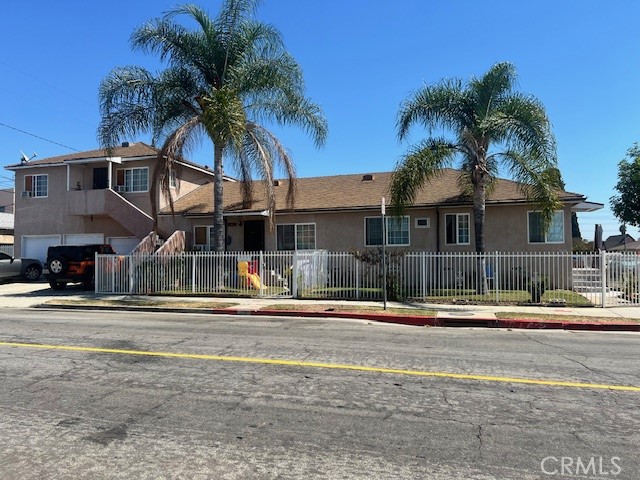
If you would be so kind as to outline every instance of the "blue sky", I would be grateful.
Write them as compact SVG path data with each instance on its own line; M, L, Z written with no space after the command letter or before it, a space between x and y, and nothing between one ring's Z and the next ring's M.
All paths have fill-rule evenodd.
M557 140L559 165L568 190L585 194L592 201L606 204L604 210L579 216L583 238L593 238L594 223L602 223L606 236L618 233L618 222L608 209L617 174L617 165L633 142L640 141L640 37L637 32L640 1L531 1L527 2L455 0L263 0L257 17L280 28L288 48L303 67L309 96L322 105L330 125L326 148L317 151L310 139L294 129L276 130L293 155L300 176L389 171L410 143L419 141L426 132L414 129L408 141L399 143L394 126L399 103L417 88L444 78L480 76L496 61L510 61L517 67L520 90L537 96L547 108ZM0 162L5 165L19 162L21 150L30 156L35 151L40 158L72 152L97 148L96 129L98 122L97 90L101 79L115 66L137 64L155 71L160 67L155 58L130 51L128 40L132 30L176 5L174 0L145 0L100 2L32 0L5 4L0 19ZM191 154L191 159L202 164L212 164L212 146L206 142ZM215 16L220 2L209 0L198 3ZM12 172L2 171L0 181L2 187L11 186ZM62 145L45 141L15 130L22 130ZM639 229L633 228L628 231L637 238Z

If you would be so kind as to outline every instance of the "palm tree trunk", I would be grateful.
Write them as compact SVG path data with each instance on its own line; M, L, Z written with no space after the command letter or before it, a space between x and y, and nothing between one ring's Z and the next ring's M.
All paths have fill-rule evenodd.
M213 250L221 252L225 250L225 237L223 211L224 206L223 203L223 147L216 142L214 145L214 190L213 233L214 239Z
M473 203L474 223L476 253L478 253L477 262L477 275L476 273L477 283L476 290L478 294L483 295L489 293L488 285L485 253L484 230L486 202L486 186L484 177L480 177L475 183L474 188L474 199Z

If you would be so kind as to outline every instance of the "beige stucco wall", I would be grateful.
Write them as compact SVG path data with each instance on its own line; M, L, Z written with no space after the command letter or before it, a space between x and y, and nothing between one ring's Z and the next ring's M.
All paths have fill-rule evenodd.
M410 218L410 245L390 248L417 251L471 252L475 249L472 207L443 207L427 209L413 209L407 212ZM536 211L532 205L512 206L489 206L486 211L485 226L485 242L487 251L517 252L533 252L572 251L570 209L567 205L564 209L564 242L560 244L528 244L528 211ZM282 214L277 217L276 224L311 223L316 225L316 248L334 251L348 251L365 248L365 217L380 216L380 211L371 209L366 211L334 213ZM469 245L446 245L445 214L469 213L471 238ZM160 222L161 228L168 230L182 229L192 236L194 226L213 225L212 217L189 218L178 215L174 220L169 216L161 217ZM243 221L247 219L256 219L262 217L233 217L226 220L236 225L228 227L227 234L232 238L228 250L236 251L243 250ZM276 230L268 230L268 220L265 218L265 250L276 250ZM430 228L416 228L416 218L430 218Z
M40 167L16 170L15 175L16 194L15 209L15 241L16 255L20 255L22 235L45 235L54 234L61 235L77 233L102 233L106 237L127 237L133 235L129 230L109 216L91 213L105 210L101 203L93 201L100 196L89 197L81 194L84 204L74 204L78 196L75 190L79 181L81 189L91 190L93 186L93 168L106 167L108 162L97 162L84 165L73 164L69 168L69 186L72 192L67 192L67 165ZM173 198L184 195L211 179L207 174L187 167L182 167L179 172L178 189L172 189ZM24 175L48 174L48 196L43 198L22 198L21 193L24 189ZM122 196L146 213L151 215L151 203L149 192L126 193ZM116 184L116 172L118 168L150 167L149 180L153 179L152 160L127 162L112 165L112 186ZM159 210L167 203L162 199L159 203ZM165 232L167 237L176 229ZM70 211L66 206L70 200ZM77 214L69 216L68 211Z

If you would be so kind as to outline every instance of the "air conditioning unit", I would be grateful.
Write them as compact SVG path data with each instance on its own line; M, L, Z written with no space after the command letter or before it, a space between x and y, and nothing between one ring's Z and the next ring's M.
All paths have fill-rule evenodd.
M119 193L125 193L126 191L126 187L123 185L120 185L116 186L116 191Z
M33 196L33 192L31 191L22 191L21 193L21 197L24 198L32 197Z

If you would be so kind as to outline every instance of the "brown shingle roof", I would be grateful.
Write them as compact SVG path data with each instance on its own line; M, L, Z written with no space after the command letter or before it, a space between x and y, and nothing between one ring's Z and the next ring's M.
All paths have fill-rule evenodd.
M308 211L322 211L368 209L379 207L382 197L386 197L389 205L389 185L392 172L372 173L373 181L363 181L363 174L302 178L297 179L297 193L294 210L299 212ZM452 204L471 204L471 199L462 196L458 184L459 170L445 169L439 177L419 191L414 206L428 206ZM174 204L175 213L194 214L210 214L213 210L213 183L208 183L179 199ZM525 202L526 198L515 181L498 179L493 190L487 199L487 203L512 203ZM227 212L242 211L240 183L224 185L224 205ZM268 209L263 182L254 182L254 202L248 211L258 212ZM280 180L276 190L276 211L288 210L286 204L287 180ZM560 197L563 202L578 202L584 200L583 195L562 191ZM170 213L170 209L165 209L160 213Z

